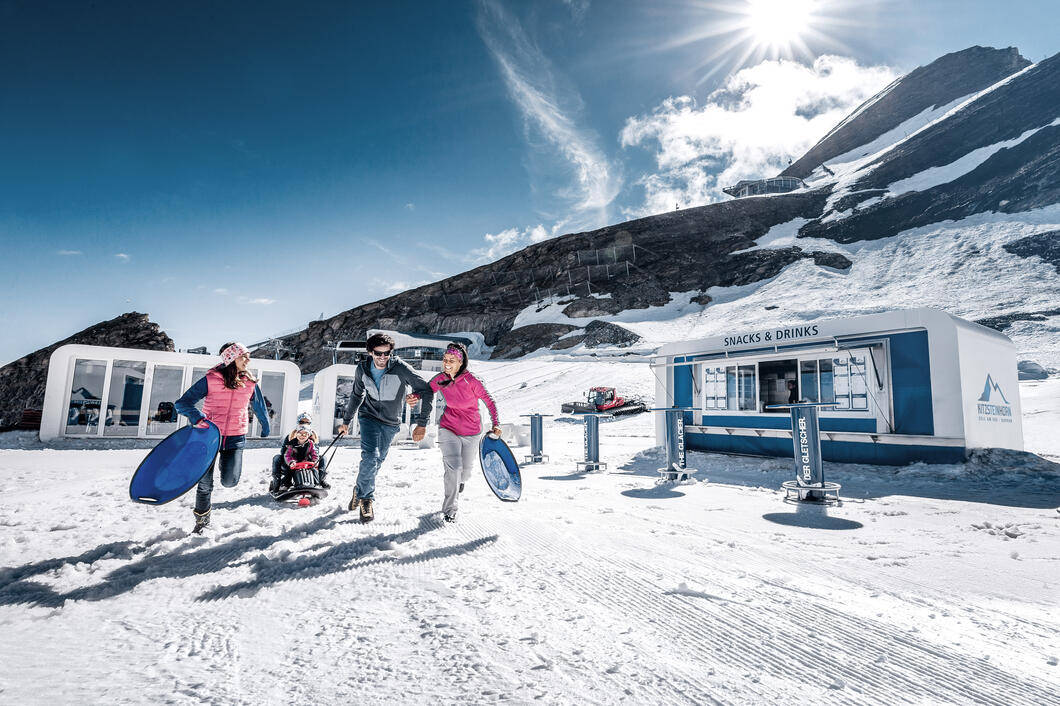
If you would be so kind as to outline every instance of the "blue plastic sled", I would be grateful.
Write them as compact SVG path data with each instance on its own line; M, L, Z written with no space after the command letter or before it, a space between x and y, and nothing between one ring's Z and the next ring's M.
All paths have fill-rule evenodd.
M141 503L159 505L169 502L181 496L198 483L211 466L220 446L220 432L214 424L209 423L206 428L187 426L179 429L161 441L140 464L131 480L129 490L131 499Z
M490 434L485 434L480 441L480 463L487 483L500 500L513 502L518 501L521 495L521 477L518 464L513 454L504 441Z

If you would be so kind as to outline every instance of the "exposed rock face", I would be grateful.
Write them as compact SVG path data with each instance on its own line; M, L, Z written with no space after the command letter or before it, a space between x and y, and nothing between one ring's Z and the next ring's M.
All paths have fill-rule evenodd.
M0 428L18 424L23 408L39 409L43 403L50 355L60 346L68 344L81 344L165 351L174 351L173 341L156 324L149 321L146 314L130 312L111 320L99 323L56 343L36 351L0 368Z
M1060 273L1060 229L1030 236L1008 243L1003 246L1008 252L1024 257L1037 257L1054 266L1058 273Z
M888 237L908 229L988 211L1016 213L1060 202L1060 125L1053 125L1060 102L1060 54L1038 63L1015 79L981 96L945 120L934 124L882 155L850 189L859 197L888 192L892 184L934 168L946 168L974 150L1021 138L1022 142L997 150L975 168L954 179L923 190L911 190L867 205L844 218L811 222L800 230L799 236L828 238L844 243Z
M1040 380L1047 379L1053 371L1045 368L1036 362L1027 360L1020 360L1017 366L1019 380Z
M576 326L565 324L535 324L515 329L508 333L492 353L491 358L516 358L543 348L550 348L556 351L568 350L582 344L590 348L603 347L622 347L629 346L641 340L640 336L619 325L594 319L575 335L567 335L579 330Z
M553 345L560 337L578 329L574 326L563 324L533 324L512 330L509 334L502 339L494 349L491 355L491 359L515 358L525 355L539 349Z
M948 104L956 99L986 88L1032 63L1020 56L1016 48L996 49L976 46L965 50L945 55L926 66L917 68L867 101L802 157L787 168L781 175L805 178L817 167L835 157L866 144L927 109Z
M640 341L641 337L625 328L616 324L594 320L586 326L584 341L587 346L593 348L603 346L614 346L623 347L632 345Z
M1051 317L1060 315L1060 308L1029 312L1014 312L1000 316L980 319L976 320L975 323L1003 332L1015 321L1045 321Z
M986 212L1020 212L1060 202L1060 125L1053 125L1060 102L1060 54L1032 66L1015 49L973 48L945 56L904 76L853 113L783 174L811 178L811 188L786 194L746 198L651 216L583 233L570 234L535 244L489 265L318 321L283 341L291 350L286 356L310 373L333 362L326 342L362 338L369 327L435 333L480 331L499 357L514 357L549 345L555 349L579 345L589 334L575 331L581 321L666 304L674 292L693 293L691 301L709 306L711 288L753 284L773 277L799 259L812 259L816 265L844 272L853 265L846 255L799 246L751 248L774 226L805 218L799 238L817 237L845 243L882 238L923 226ZM912 135L882 146L877 140L912 117L977 92L975 98ZM574 324L542 324L511 330L518 313L535 304L559 304ZM838 176L824 167L827 161L873 142L874 162ZM1019 255L1041 257L1056 264L1055 246L1049 238L1036 236L1006 246ZM1004 329L1012 320L1045 317L1046 311L1002 312L987 324Z
M333 362L325 343L345 339L362 340L369 327L438 334L461 331L481 331L488 345L500 346L494 357L513 357L549 345L569 330L523 327L512 333L511 328L519 312L536 301L569 297L568 315L582 317L611 315L620 311L667 304L671 293L750 283L778 274L784 267L800 259L817 259L818 254L796 247L772 250L747 250L773 226L799 218L814 218L823 210L825 191L743 199L657 215L583 233L566 235L530 246L491 264L389 298L351 309L328 319L310 323L307 329L282 340L290 351L282 355L298 364L304 373L315 371ZM257 354L271 357L273 352L262 350ZM513 336L529 336L517 342Z

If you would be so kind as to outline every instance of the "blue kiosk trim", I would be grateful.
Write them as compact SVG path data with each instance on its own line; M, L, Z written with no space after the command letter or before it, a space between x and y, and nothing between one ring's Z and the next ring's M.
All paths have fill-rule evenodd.
M1022 449L1021 425L989 418L996 407L983 403L984 380L1005 380L1001 387L1013 390L1014 403L1006 421L1019 420L1014 346L1003 334L932 309L916 309L767 329L738 331L726 336L670 344L661 348L652 366L666 369L667 375L657 375L657 401L692 410L683 413L688 449L791 458L790 419L771 408L790 403L836 403L820 413L821 448L825 461L882 464L961 462L969 448L994 447Z

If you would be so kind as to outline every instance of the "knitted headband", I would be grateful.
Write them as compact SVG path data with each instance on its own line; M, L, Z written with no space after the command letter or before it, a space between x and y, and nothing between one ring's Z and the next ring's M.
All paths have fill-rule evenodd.
M242 343L236 342L224 349L221 354L222 363L225 365L231 364L235 359L243 355L249 355L250 353L246 346L245 347Z
M461 350L454 347L450 347L445 350L445 355L452 355L461 360L463 359L463 354Z

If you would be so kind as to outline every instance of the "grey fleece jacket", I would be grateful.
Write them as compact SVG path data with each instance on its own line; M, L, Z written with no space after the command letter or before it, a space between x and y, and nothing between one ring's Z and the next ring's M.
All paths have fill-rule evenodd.
M420 413L412 419L417 425L425 426L430 418L434 394L427 382L420 377L412 367L396 356L391 356L378 388L370 371L374 363L371 357L358 364L354 377L351 396L342 421L348 426L359 408L361 416L365 416L387 425L396 426L400 424L400 417L407 387L421 398Z

